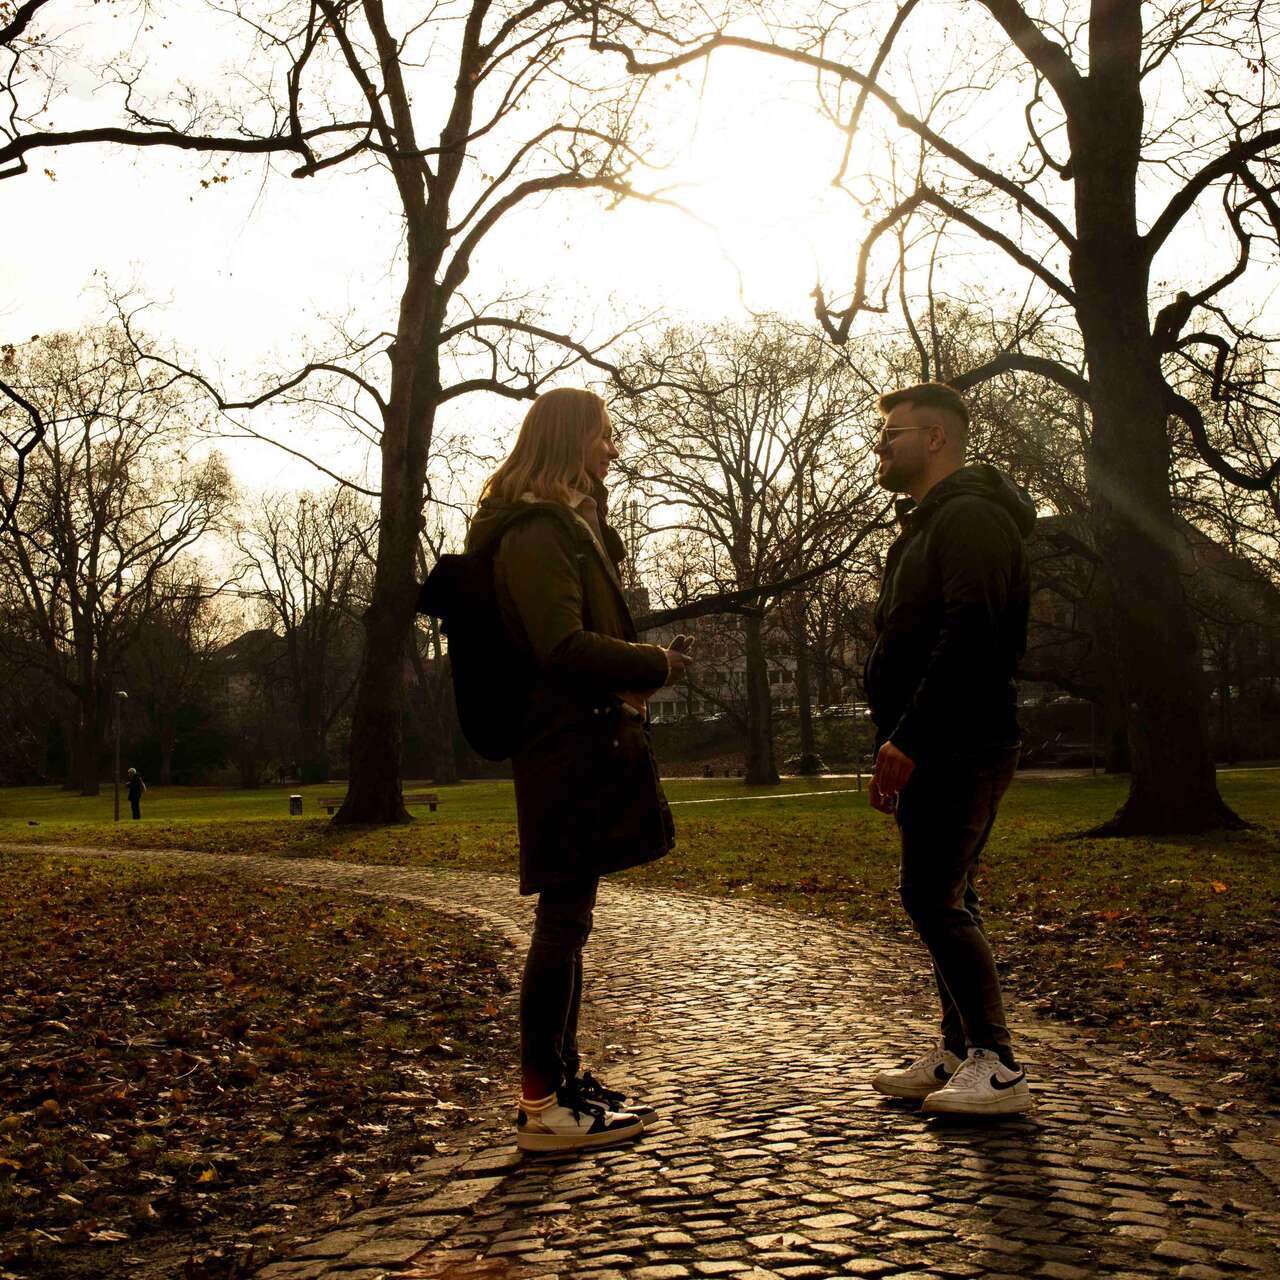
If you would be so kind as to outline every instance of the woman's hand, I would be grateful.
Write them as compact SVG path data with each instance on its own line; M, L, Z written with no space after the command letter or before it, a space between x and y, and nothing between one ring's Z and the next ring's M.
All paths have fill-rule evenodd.
M669 686L676 683L685 673L695 660L689 650L693 642L690 637L679 634L665 650L668 664L668 676L665 683Z

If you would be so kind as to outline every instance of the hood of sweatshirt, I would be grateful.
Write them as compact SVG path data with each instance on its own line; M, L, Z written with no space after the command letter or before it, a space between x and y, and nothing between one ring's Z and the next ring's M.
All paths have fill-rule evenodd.
M523 509L527 509L527 504L509 502L487 497L480 504L471 519L466 540L467 551L472 553L487 554L493 550L511 520Z
M994 502L1006 510L1025 539L1036 521L1035 506L1029 495L992 465L981 463L964 466L936 484L918 506L909 498L896 505L900 517L909 515L916 524L922 523L944 504L953 498L965 495L982 497Z

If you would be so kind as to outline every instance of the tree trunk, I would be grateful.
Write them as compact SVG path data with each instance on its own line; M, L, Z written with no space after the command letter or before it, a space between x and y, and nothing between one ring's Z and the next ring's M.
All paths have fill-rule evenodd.
M1230 688L1229 684L1222 684L1219 689L1223 748L1226 761L1229 765L1233 765L1237 762L1236 757L1235 738L1231 705Z
M803 604L801 599L796 615L792 636L795 660L795 682L797 701L800 763L798 772L802 774L817 774L820 770L820 761L817 753L812 713L811 664L806 632Z
M421 650L416 641L409 648L418 691L430 779L440 786L458 782L458 771L454 749L452 688L450 676L437 631L434 627L430 638L434 662L433 669L429 672Z
M1105 833L1124 834L1199 831L1237 822L1218 794L1207 721L1199 649L1184 595L1178 556L1178 539L1168 491L1168 454L1162 380L1153 359L1116 337L1107 356L1096 355L1091 365L1095 422L1094 455L1091 472L1097 540L1111 584L1112 618L1130 753L1130 792L1123 807L1105 827Z
M836 700L833 694L833 662L828 646L824 643L817 666L817 702L820 708L833 704Z
M1119 774L1128 773L1130 769L1130 760L1128 734L1123 698L1117 695L1104 702L1103 729L1104 772L1108 774Z
M322 728L312 725L306 727L300 738L298 752L300 781L305 784L327 783L331 777L331 764L325 732Z
M437 760L434 781L441 786L458 782L459 774L455 748L457 719L451 675L442 662L438 662L433 704L436 714L435 724L438 737Z
M408 637L412 624L412 593L389 582L381 570L388 533L384 524L379 552L379 567L372 604L363 619L366 641L352 724L348 794L333 821L337 824L385 824L410 822L411 818L403 803L400 772L403 734L404 667ZM407 563L411 571L413 561L411 545Z
M774 785L780 781L776 767L772 731L772 706L763 633L763 621L757 614L744 618L747 739L746 746L746 784L751 785Z
M413 821L402 800L401 771L406 666L417 597L417 554L428 452L440 388L439 345L445 302L435 280L447 234L443 223L434 226L430 235L409 221L409 264L393 348L391 386L383 419L378 545L370 607L362 619L365 640L352 720L348 794L333 820L335 824L393 824ZM447 219L447 200L434 217Z
M82 691L76 737L75 757L78 775L79 793L83 796L97 796L100 792L100 756L101 744L97 701L92 690Z
M172 764L176 743L176 730L172 723L162 723L158 732L160 757L159 768L159 785L166 787L172 785Z
M1142 21L1137 3L1096 4L1090 34L1091 70L1086 108L1071 124L1076 186L1077 241L1071 263L1077 314L1085 345L1094 427L1088 472L1095 540L1109 581L1120 686L1123 692L1132 769L1129 795L1121 809L1098 833L1124 835L1198 831L1239 822L1219 797L1207 724L1199 647L1181 581L1178 535L1170 497L1166 386L1152 338L1148 309L1149 271L1137 230L1136 196L1143 113L1139 72Z

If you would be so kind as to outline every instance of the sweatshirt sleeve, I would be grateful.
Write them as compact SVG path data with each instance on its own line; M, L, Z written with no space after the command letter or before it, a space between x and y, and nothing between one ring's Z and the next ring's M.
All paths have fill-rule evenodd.
M933 746L963 736L968 690L985 686L974 677L990 664L1000 645L1000 621L1010 597L1015 560L1009 537L1016 536L996 508L981 498L952 501L937 516L931 532L942 600L942 617L939 632L923 674L906 709L888 740L917 762Z
M546 672L569 681L579 681L599 692L651 691L664 685L668 677L668 659L660 646L630 642L587 630L583 626L582 574L572 538L553 520L532 518L520 522L504 536L496 558L497 573L511 598L538 665Z

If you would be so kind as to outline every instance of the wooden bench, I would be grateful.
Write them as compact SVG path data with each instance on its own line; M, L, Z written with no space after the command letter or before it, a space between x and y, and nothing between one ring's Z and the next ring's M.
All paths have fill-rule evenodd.
M436 812L439 804L439 797L437 792L411 792L403 794L402 799L406 806L426 804L431 812ZM343 802L346 796L319 797L317 803L325 808L327 813L332 815Z

